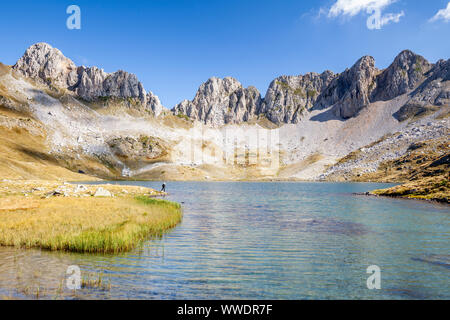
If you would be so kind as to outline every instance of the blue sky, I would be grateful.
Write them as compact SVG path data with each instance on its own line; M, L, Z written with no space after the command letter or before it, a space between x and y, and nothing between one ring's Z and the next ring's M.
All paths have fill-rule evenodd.
M450 49L450 25L448 11L443 11L433 19L436 14L447 7L449 0L325 0L309 1L257 0L121 1L32 1L2 1L0 16L0 26L3 40L0 49L0 62L13 65L31 43L46 42L58 48L78 65L98 66L109 73L120 69L135 73L147 89L158 95L165 106L171 108L183 99L192 99L199 85L212 76L222 77L229 76L236 77L244 86L255 85L263 95L272 79L284 74L297 75L312 71L321 72L327 69L340 73L365 54L374 56L380 69L386 67L402 49L411 49L433 62L441 58L449 59ZM82 30L68 30L66 26L66 8L73 3L81 8ZM378 11L385 22L379 29L367 28L367 19Z

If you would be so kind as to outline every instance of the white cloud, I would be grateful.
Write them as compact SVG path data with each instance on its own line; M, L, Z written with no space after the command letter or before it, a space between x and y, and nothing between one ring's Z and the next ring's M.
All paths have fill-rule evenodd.
M435 16L433 16L430 20L430 22L433 22L442 19L446 22L449 22L450 20L450 1L447 5L447 7L438 11Z
M392 22L397 23L399 22L401 17L405 15L403 11L395 14L393 13L382 14L382 10L383 10L398 0L337 0L328 12L328 17L348 16L352 17L361 13L365 13L370 15L367 20L367 27L370 29L381 29L381 27Z
M380 9L380 10L396 1L394 0L337 0L337 2L333 5L329 11L329 17L335 17L341 15L345 15L354 16L358 14L362 11L368 11L372 12L373 10Z
M396 14L389 13L385 15L381 18L381 26L383 26L391 22L397 23L401 20L399 19L405 15L405 14L402 10L400 13Z

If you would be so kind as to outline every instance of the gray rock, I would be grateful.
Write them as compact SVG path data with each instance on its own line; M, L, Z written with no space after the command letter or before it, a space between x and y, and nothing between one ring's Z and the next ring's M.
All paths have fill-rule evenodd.
M73 89L77 94L79 96L87 101L91 101L99 97L106 96L103 88L103 84L107 77L107 73L102 70L96 67L92 67L86 68L81 66L78 70L79 81Z
M76 92L76 94L85 100L89 101L93 101L99 98L113 97L116 98L129 98L137 100L145 106L147 103L147 94L135 75L121 70L110 74L106 73L101 69L94 67L84 68L86 67L78 67L79 81L72 89Z
M84 192L88 191L88 188L86 186L82 185L77 185L74 192L77 193Z
M142 135L139 137L119 137L113 138L107 141L107 145L108 145L112 154L129 167L135 169L139 168L144 163L151 163L167 154L166 150L168 149L167 145L162 140L158 138Z
M127 72L121 70L108 75L103 83L103 96L111 97L126 98L135 98L140 99L141 103L146 104L146 93L142 85L138 80L136 76Z
M94 195L94 197L111 197L113 196L111 192L107 190L102 187L99 187L96 191Z
M377 88L373 91L371 100L375 101L384 100L382 101L390 100L415 88L418 84L424 80L426 74L432 66L428 61L421 56L414 53L408 50L404 50L395 58L394 62L377 77Z
M431 108L427 108L424 104L420 103L415 103L412 101L410 101L399 109L398 111L393 114L394 118L395 118L400 122L402 122L411 118L419 116L426 113Z
M356 62L352 68L345 71L335 78L323 92L319 95L315 108L320 108L333 107L336 115L346 119L354 116L363 108L367 106L370 102L369 96L376 86L375 79L379 72L375 65L374 57L364 56Z
M272 81L263 100L257 88L252 87L244 88L237 80L229 77L224 79L212 78L200 86L193 101L184 100L171 111L177 115L182 115L215 127L231 123L241 123L263 115L276 124L296 123L312 109L330 109L336 116L346 119L356 116L360 110L368 106L373 102L390 100L404 94L409 94L409 101L393 116L401 121L430 110L428 106L441 106L450 104L450 60L440 60L435 65L431 64L422 57L406 49L399 54L388 68L382 71L377 70L373 57L365 56L358 60L353 67L339 74L333 74L330 70L320 74L312 73L296 76L282 76ZM109 74L96 67L78 67L58 50L45 43L39 43L30 47L12 69L20 74L56 88L63 88L71 91L87 101L99 100L108 102L110 98L123 99L127 106L159 116L164 110L159 98L151 92L147 93L135 75L123 71L119 71ZM11 109L14 105L0 96L0 103Z
M158 97L151 92L147 93L135 75L121 70L113 73L107 73L96 67L86 67L82 66L78 67L69 59L64 56L59 50L45 43L39 43L30 47L18 61L13 69L20 74L56 88L61 88L70 90L86 101L94 101L99 99L108 98L131 99L139 104L146 110L157 116L164 110Z
M57 49L45 43L37 43L26 50L25 54L21 57L13 67L13 69L24 76L38 80L44 83L58 87L65 88L73 86L78 82L77 67L71 60L67 58Z
M259 92L255 87L244 88L236 79L229 77L222 79L213 77L201 85L193 101L185 100L179 104L172 110L175 115L185 115L192 119L200 121L204 123L215 127L230 123L238 123L249 120L255 116L259 111L262 100Z
M425 105L429 104L437 106L448 105L450 104L450 59L446 60L439 60L427 74L427 79L415 90L411 94L411 100L407 103Z
M148 92L146 98L146 106L147 110L151 112L156 117L158 117L164 110L165 109L161 103L159 97L155 95L151 92Z
M265 96L261 112L265 114L268 119L275 123L297 123L300 119L302 114L309 110L315 103L317 98L324 88L328 86L331 81L337 76L330 71L326 71L321 74L313 73L309 73L305 75L293 76L282 76L274 80L270 85Z

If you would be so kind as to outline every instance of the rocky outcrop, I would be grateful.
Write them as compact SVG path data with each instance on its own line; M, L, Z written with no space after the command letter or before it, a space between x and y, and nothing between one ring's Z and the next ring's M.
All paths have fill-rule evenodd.
M78 68L79 81L72 88L80 97L88 101L91 101L99 97L106 96L104 93L103 84L108 74L101 69L95 67L91 67L87 68L83 67Z
M45 43L39 43L30 47L12 69L24 76L31 78L56 88L62 88L73 92L81 98L87 101L94 101L100 98L107 98L132 99L137 101L148 111L157 116L162 112L163 108L157 96L150 92L148 94L135 75L121 70L113 73L107 73L96 67L86 67L82 66L78 67L69 59L64 56L59 50Z
M410 93L410 100L393 115L397 120L402 121L431 112L436 111L436 108L445 105L450 105L450 60L440 60L425 74L426 78L415 90Z
M217 126L229 123L238 123L262 115L277 124L288 123L297 123L312 109L331 109L335 116L346 119L356 116L362 109L377 101L387 101L404 94L409 94L410 99L395 117L399 120L415 115L435 110L424 106L430 105L437 106L449 104L450 93L449 74L449 61L440 60L436 65L432 65L421 56L406 50L399 54L388 68L380 71L375 66L375 61L373 57L365 56L360 59L350 68L339 74L335 74L330 71L326 71L321 74L313 73L297 76L281 76L272 81L263 100L259 98L259 94L256 89L245 89L235 80L231 78L219 79L213 78L201 86L194 100L190 101L185 100L173 109L174 113L185 115L193 119Z
M146 109L150 112L155 116L157 117L161 114L162 114L165 109L161 103L159 97L155 95L151 92L148 92L146 98Z
M74 86L78 81L77 67L71 60L67 58L57 49L45 43L38 43L27 49L25 53L12 68L24 76L34 79L39 80L45 83L64 88Z
M375 65L375 61L373 57L368 56L364 56L356 62L353 67L338 75L320 95L317 100L315 108L333 107L336 115L346 119L355 116L359 111L370 103L370 97L371 91L375 89L376 84L375 79L379 72Z
M330 71L326 71L321 74L313 73L309 73L305 75L293 76L282 76L272 81L266 94L261 112L265 114L268 119L275 123L297 123L303 113L313 107L319 95L330 83L335 78L335 74Z
M414 101L410 101L404 105L396 112L392 116L400 122L401 122L405 121L409 119L423 115L433 110L434 109L430 106L425 106L424 104L416 103L412 102Z
M91 101L101 97L130 98L137 98L142 104L146 104L146 93L141 83L140 83L135 75L121 70L110 74L106 73L102 70L95 67L86 68L81 66L78 70L79 74L79 81L73 89L81 97L86 100Z
M439 60L427 74L427 79L415 90L411 94L412 99L408 102L424 105L429 104L437 106L448 105L450 104L450 60Z
M213 77L201 85L193 101L186 100L177 105L172 111L177 115L185 115L192 119L197 120L209 125L215 126L219 126L230 123L238 123L249 120L259 113L262 100L259 92L255 87L244 88L236 79L229 77L222 79Z
M376 68L374 59L369 56L362 57L350 68L339 74L326 71L321 74L312 73L296 76L281 76L272 81L263 100L257 88L252 87L244 88L237 80L229 77L223 79L213 78L201 85L193 101L185 100L172 109L174 114L193 119L215 127L227 124L245 122L263 115L275 124L290 123L297 123L312 109L331 109L335 116L346 119L356 116L364 108L377 101L388 101L405 94L410 98L394 117L403 120L430 110L429 106L448 105L450 101L449 60L442 60L434 65L408 49L400 53L389 67L381 71ZM86 101L100 101L109 105L109 98L119 99L124 106L159 116L164 110L158 97L151 92L146 91L135 75L121 70L113 73L107 73L96 67L78 67L58 50L45 43L39 43L30 47L13 68L17 73L43 83L54 89L62 88L70 91Z
M119 137L113 138L107 141L107 145L110 147L111 153L119 159L129 167L132 168L136 168L145 163L151 163L167 155L168 146L159 138L142 135L138 137Z
M430 63L421 56L414 53L408 50L405 50L400 53L389 67L383 71L377 79L377 88L373 92L371 100L374 101L384 100L382 101L390 100L400 95L404 94L413 89L425 79L425 74L429 71L432 66Z

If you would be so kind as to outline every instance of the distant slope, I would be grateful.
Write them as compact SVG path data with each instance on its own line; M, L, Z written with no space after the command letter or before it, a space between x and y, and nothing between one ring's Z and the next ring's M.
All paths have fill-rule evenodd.
M64 167L62 161L50 154L46 144L45 133L43 126L33 119L0 107L0 165L1 179L45 180L61 180L70 181L91 180L96 179L86 175L73 172Z

